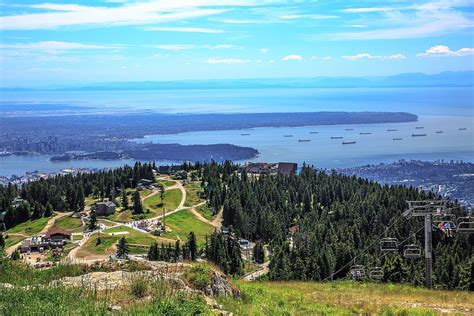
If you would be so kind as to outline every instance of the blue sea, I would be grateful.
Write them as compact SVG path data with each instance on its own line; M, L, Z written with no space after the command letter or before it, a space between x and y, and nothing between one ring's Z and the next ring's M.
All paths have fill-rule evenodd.
M182 90L139 91L48 91L2 92L1 104L41 104L82 107L88 107L90 111L103 114L120 112L149 110L164 113L207 113L339 111L403 111L419 115L419 122L410 123L324 126L289 128L259 128L243 131L220 131L185 133L173 135L151 135L135 141L145 142L196 144L228 143L257 148L260 154L255 161L285 161L304 162L325 168L347 167L406 159L437 160L436 159L474 161L474 87L464 88L382 88L272 89ZM0 157L0 176L20 175L33 170L53 172L70 167L104 168L117 166L135 161L82 161L51 163L47 155L21 157ZM356 141L354 145L343 145L342 141ZM415 134L424 133L426 137L411 137ZM331 139L332 136L342 136L344 139ZM298 143L298 139L311 140ZM241 137L242 133L251 135ZM282 137L290 134L294 137ZM34 111L27 115L35 115ZM392 138L402 138L396 141Z

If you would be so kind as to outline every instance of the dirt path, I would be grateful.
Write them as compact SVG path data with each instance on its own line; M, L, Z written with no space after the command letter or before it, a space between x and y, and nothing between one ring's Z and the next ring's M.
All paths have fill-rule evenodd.
M202 214L197 211L195 207L199 205L198 203L198 205L190 207L189 210L197 219L201 221L209 224L217 228L218 228L217 224L212 221L210 221L203 216Z
M269 261L267 262L266 262L261 265L260 264L260 269L251 273L247 274L242 277L243 280L248 281L252 281L261 276L269 272L269 265L270 261Z
M216 216L210 223L211 225L215 227L220 231L222 226L223 216L223 210L220 210L218 214Z

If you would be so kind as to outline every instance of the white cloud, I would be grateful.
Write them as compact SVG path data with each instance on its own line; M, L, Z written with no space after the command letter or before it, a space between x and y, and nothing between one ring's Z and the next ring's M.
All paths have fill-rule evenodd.
M383 12L390 11L394 10L394 8L386 7L367 7L363 8L350 8L339 10L346 13L362 13L379 12Z
M269 49L267 48L261 48L259 51L263 54L264 54L268 53Z
M343 27L359 28L365 28L369 27L367 25L355 24L350 24L346 25L343 25Z
M288 55L282 58L282 61L302 61L303 59L304 58L300 55L292 54L293 55Z
M461 56L474 55L474 48L462 48L456 51L452 51L448 46L438 45L432 47L428 49L423 53L420 53L416 55L419 57L442 56L454 56L458 57Z
M233 58L222 59L216 58L210 58L204 62L211 64L241 64L250 62L250 60L239 59Z
M2 55L6 54L10 55L12 54L5 53L13 50L19 53L17 56L24 55L30 55L34 53L48 54L55 55L61 54L67 51L88 50L96 50L109 49L118 50L124 47L120 45L103 45L87 44L75 42L47 41L43 41L41 42L22 43L6 44L0 44L1 53ZM19 52L24 52L23 54Z
M176 32L197 33L210 33L212 34L221 33L225 32L223 30L206 28L194 27L147 27L143 30L150 31L163 31Z
M321 15L301 14L293 14L291 15L284 15L280 16L280 19L286 20L303 19L316 19L314 20L323 19L332 19L339 18L339 16L331 15Z
M57 4L47 3L30 6L32 8L46 11L47 12L32 13L4 16L0 17L0 25L3 30L40 29L51 29L68 26L101 25L105 26L122 25L143 25L148 24L183 20L220 14L229 11L230 7L243 6L254 6L259 5L256 1L250 0L182 0L178 1L172 0L153 0L144 2L127 2L114 7L106 6L91 6L67 4Z
M372 55L368 53L359 53L359 54L347 56L342 56L343 59L350 60L370 59L375 59L379 60L388 59L405 59L406 57L402 54L400 53L391 55L383 56L376 55Z
M429 2L421 5L412 5L396 7L364 8L358 8L344 9L344 12L360 13L369 12L378 12L380 17L371 20L374 30L346 32L331 34L331 39L342 40L366 40L420 38L445 34L468 28L473 27L474 23L469 15L462 11L455 8L469 5L467 1L446 0L442 1Z
M174 51L179 51L191 49L196 47L195 45L179 44L165 44L161 45L150 45L150 46L158 49Z
M234 45L229 44L207 45L202 45L180 44L162 44L160 45L147 45L147 46L159 49L165 50L176 51L180 51L192 49L208 49L212 50L223 49L229 49L236 48L236 46Z
M98 49L119 48L122 46L116 45L105 46L103 45L95 45L73 42L49 41L45 41L41 42L27 43L3 44L0 44L0 48L28 49L39 50L60 50L81 49Z

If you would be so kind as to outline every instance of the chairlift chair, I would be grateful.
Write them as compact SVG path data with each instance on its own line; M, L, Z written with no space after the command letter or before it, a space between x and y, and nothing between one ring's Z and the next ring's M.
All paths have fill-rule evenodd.
M395 238L382 238L380 242L380 250L383 252L398 252L398 246L399 244L397 239Z
M414 244L410 244L405 246L403 252L403 256L406 258L412 259L416 259L421 258L421 247L418 245Z
M383 269L380 267L373 267L369 272L369 278L375 281L379 281L383 278L384 274Z
M365 266L361 265L354 265L352 266L351 267L349 273L351 277L355 280L359 280L364 276L366 275L366 271Z
M457 220L457 232L466 232L471 233L469 232L474 232L474 217L468 216L466 217L459 217Z

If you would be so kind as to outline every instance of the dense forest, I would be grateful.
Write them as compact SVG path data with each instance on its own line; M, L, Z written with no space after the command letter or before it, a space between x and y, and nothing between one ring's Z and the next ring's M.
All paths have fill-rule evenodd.
M223 224L231 230L236 237L248 239L261 245L267 245L270 252L270 271L268 277L273 280L326 280L347 278L351 265L358 264L368 267L382 267L384 281L403 282L421 286L424 281L424 259L405 259L400 253L390 254L380 252L379 243L382 237L395 237L401 242L400 249L407 244L423 244L423 221L416 218L407 219L401 215L407 208L406 201L437 198L434 194L421 191L413 187L382 185L365 179L317 170L305 165L298 175L265 175L255 176L237 172L239 167L231 162L211 163L182 164L181 168L191 172L191 177L200 180L211 211L216 213L223 209ZM0 188L0 206L7 211L5 219L8 228L26 220L49 215L54 211L83 210L85 196L109 197L112 189L134 188L141 179L153 179L154 164L137 164L133 167L126 167L96 173L60 176L27 184L20 188L11 186ZM435 228L433 232L434 284L439 288L474 290L474 261L473 256L474 234L456 233L451 238ZM222 234L217 232L207 238L202 252L228 274L242 274L242 269L240 250L235 240L229 240ZM150 249L150 257L156 260L163 258L169 260L177 255L178 251L170 246L164 249ZM458 216L464 211L453 201L446 201ZM23 199L20 205L12 206L17 195ZM185 248L185 253L194 252Z
M291 176L273 175L262 175L258 177L234 173L231 164L217 165L210 164L204 171L203 178L207 183L206 192L214 210L223 207L224 226L232 226L237 235L255 241L261 241L269 244L272 253L269 278L275 280L327 280L347 277L351 265L360 264L370 267L382 267L384 271L383 281L405 282L421 286L424 281L424 259L404 259L400 253L389 255L380 251L379 244L382 237L393 237L406 243L423 244L423 223L421 219L406 219L401 214L407 207L406 201L438 198L431 193L426 193L413 187L381 185L364 179L320 171L305 165L300 174ZM473 256L474 234L455 234L453 238L449 238L436 228L433 233L434 285L449 289L457 288L474 290L474 261ZM449 202L459 216L461 211L454 202Z
M59 175L46 179L27 183L21 187L17 187L10 184L6 187L0 186L0 210L6 211L4 221L7 229L28 220L51 216L53 212L78 211L83 211L85 206L85 197L92 195L99 198L103 199L111 196L113 191L117 192L124 188L135 188L141 179L145 179L154 180L153 170L156 166L153 164L142 163L137 162L133 167L127 166L111 170L94 173L81 173L77 175Z

